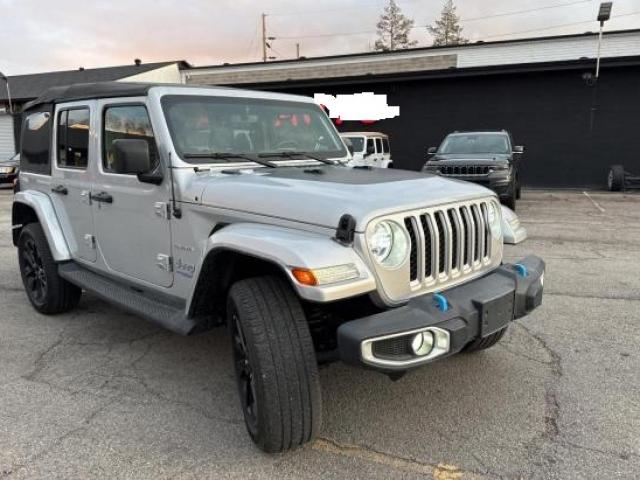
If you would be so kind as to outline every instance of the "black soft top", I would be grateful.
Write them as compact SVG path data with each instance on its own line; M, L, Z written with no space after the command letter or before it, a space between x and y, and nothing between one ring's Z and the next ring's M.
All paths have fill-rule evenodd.
M51 87L36 99L26 104L24 110L30 110L47 105L51 105L62 102L102 98L106 98L136 96L145 96L151 87L161 85L150 83L117 82L112 82L84 83L65 86Z

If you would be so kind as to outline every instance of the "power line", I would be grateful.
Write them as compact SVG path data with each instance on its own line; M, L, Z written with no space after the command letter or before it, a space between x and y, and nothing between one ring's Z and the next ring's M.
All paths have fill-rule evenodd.
M545 27L525 30L508 33L485 36L484 38L494 38L513 35L536 32L550 30L557 28L569 26L573 26L594 23L594 20L587 20L581 21L568 23ZM611 19L619 18L624 17L636 15L640 14L640 11L636 11L634 12L629 12L629 13L612 16L611 15Z
M592 3L593 0L581 0L568 3L566 3L546 6L523 10L500 13L487 15L478 17L466 18L461 18L460 22L470 22L482 20L499 17L516 15L552 9L580 4L588 3Z
M339 36L354 36L378 33L374 30L366 30L368 31L347 32L320 34L314 34L295 36L278 36L278 40L285 40L309 38L321 38ZM490 38L513 35L532 32L548 30L556 28L591 23L596 21L594 20L587 20L583 21L567 23L546 27L500 34L486 36L483 38ZM612 16L612 19L638 14L639 12L630 12L630 13ZM413 27L414 31L417 28L425 28L429 25L419 25Z
M369 3L370 4L348 7L337 7L333 8L316 10L306 11L293 12L271 13L268 15L277 17L296 16L309 15L323 13L327 13L340 12L352 10L373 9L373 8L378 9L384 8L385 5L381 3L373 5ZM407 4L419 3L424 0L406 0L401 2L396 2L400 6Z

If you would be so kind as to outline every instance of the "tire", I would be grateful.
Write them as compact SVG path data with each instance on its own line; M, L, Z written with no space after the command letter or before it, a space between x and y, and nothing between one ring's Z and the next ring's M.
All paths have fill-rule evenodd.
M464 347L463 352L468 353L472 353L487 349L497 344L507 331L508 327L504 327L504 328L484 338L479 338L471 342Z
M509 208L514 211L516 210L516 204L517 190L515 180L512 180L511 186L510 186L508 195L502 199L502 203Z
M517 187L516 188L516 200L520 200L521 198L521 184L519 178L517 178L516 183Z
M613 165L610 169L608 176L608 190L613 191L619 192L624 190L625 184L625 171L623 165Z
M231 287L227 302L227 318L231 339L240 401L248 433L259 448L268 453L283 452L308 442L316 436L321 424L321 394L316 356L305 316L299 301L287 282L277 277L268 276L241 280Z
M31 223L22 228L18 243L18 258L23 284L30 302L37 311L44 314L52 315L66 312L76 307L82 294L82 290L59 276L57 266L52 255L45 235L39 223Z

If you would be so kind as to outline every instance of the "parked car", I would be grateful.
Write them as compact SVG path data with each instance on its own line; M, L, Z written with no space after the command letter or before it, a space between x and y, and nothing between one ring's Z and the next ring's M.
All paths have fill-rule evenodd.
M4 161L0 161L0 185L5 184L13 184L18 177L19 169L20 158L20 154L18 153L12 157L8 160Z
M388 136L379 132L346 132L339 135L351 144L352 148L352 160L348 163L353 166L366 166L384 168L393 168L393 162L391 158L390 145Z
M322 406L317 362L341 361L397 377L410 369L459 353L485 350L500 341L512 320L525 316L543 302L544 261L531 255L515 263L504 263L500 206L494 193L479 186L409 171L352 168L341 164L349 155L331 121L311 99L282 94L199 87L115 83L56 87L26 107L22 132L20 191L13 197L12 230L24 287L34 309L46 315L73 310L85 290L180 334L192 334L225 325L230 333L236 379L247 432L262 450L276 453L310 441L320 429ZM274 121L294 115L304 119L303 127Z
M424 165L423 170L427 172L480 184L494 190L499 196L501 201L512 210L516 210L516 199L520 198L521 190L520 162L524 150L523 146L514 146L511 134L503 129L502 131L485 131L455 132L448 135L438 147L432 147L427 151L430 158Z

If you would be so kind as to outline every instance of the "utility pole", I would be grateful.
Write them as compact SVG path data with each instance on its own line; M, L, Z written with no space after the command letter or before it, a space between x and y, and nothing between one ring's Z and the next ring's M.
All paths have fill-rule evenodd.
M262 44L263 58L263 62L266 63L267 61L267 44L266 23L266 14L262 12Z
M7 97L8 101L9 110L10 114L14 114L13 108L11 95L9 81L8 77L6 77L1 71L0 74L0 80L3 80L6 84Z
M300 43L296 43L296 58L299 59L300 59Z

